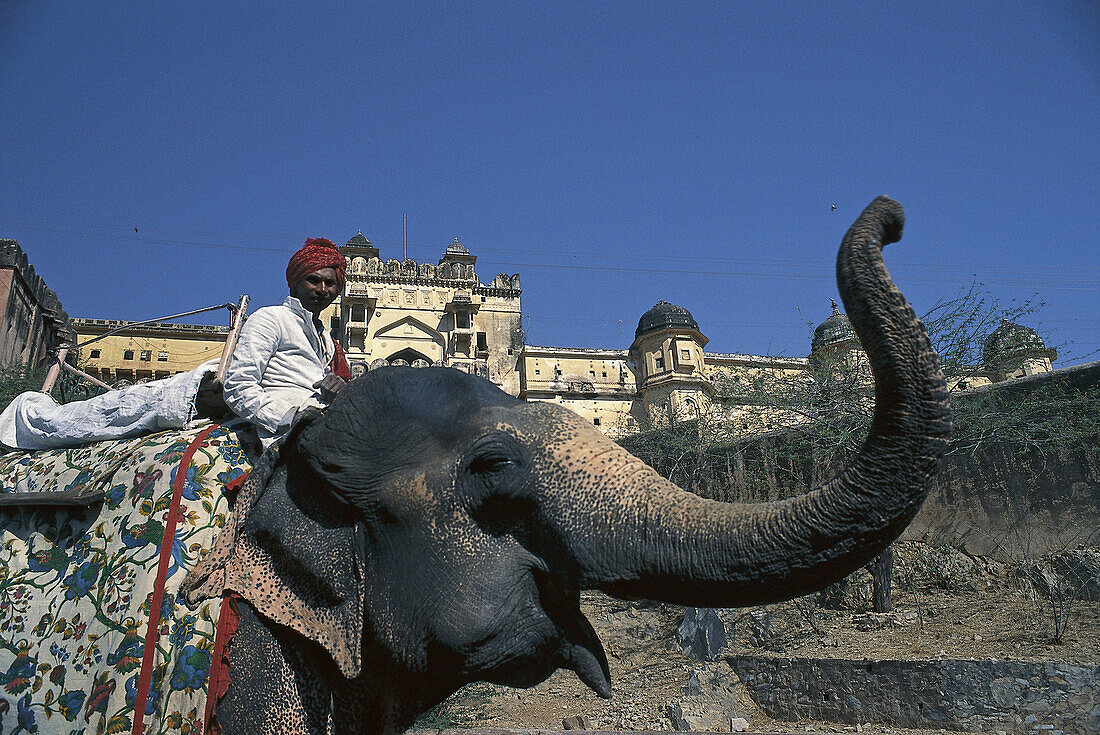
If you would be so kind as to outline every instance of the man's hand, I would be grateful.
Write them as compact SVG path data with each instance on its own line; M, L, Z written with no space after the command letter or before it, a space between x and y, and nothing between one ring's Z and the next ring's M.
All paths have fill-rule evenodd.
M315 383L313 387L320 390L322 400L327 403L332 401L335 396L340 392L347 383L341 378L334 374L328 374L321 380Z
M206 373L201 379L194 402L196 418L207 418L219 421L232 415L232 411L228 407L224 401L222 384L216 381L214 373Z

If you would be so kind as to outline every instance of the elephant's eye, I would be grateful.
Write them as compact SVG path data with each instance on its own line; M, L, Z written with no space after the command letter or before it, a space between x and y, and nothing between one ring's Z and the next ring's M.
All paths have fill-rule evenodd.
M516 466L516 462L511 458L499 455L481 455L474 458L470 463L468 467L469 472L476 475L489 475L507 471Z
M524 450L509 436L491 435L480 440L472 447L465 461L461 471L465 479L461 484L475 506L493 494L502 494L506 496L522 491L529 466Z
M466 497L470 515L487 534L500 535L508 533L532 515L534 511L533 501L525 496L530 466L523 449L508 437L491 436L479 441L469 456L464 468L465 480L459 484Z

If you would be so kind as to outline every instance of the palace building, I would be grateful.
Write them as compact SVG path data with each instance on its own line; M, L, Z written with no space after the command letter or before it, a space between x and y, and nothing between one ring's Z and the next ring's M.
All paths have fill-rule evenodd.
M809 362L805 359L705 352L707 341L689 311L661 300L640 317L633 342L628 349L614 350L524 346L519 397L531 401L551 401L566 406L611 435L628 434L657 425L709 415L731 418L741 411L755 409L730 402L719 395L721 384L747 379L762 371L782 375L805 373Z
M168 323L139 324L118 320L75 318L70 321L77 334L78 344L116 330L120 330L80 350L80 367L90 375L113 385L124 381L129 384L166 377L192 369L203 363L220 356L230 327Z
M498 274L484 285L475 271L476 257L456 239L436 262L385 259L360 231L340 249L348 261L345 291L320 317L345 350L355 377L383 365L438 366L454 368L488 379L506 392L527 401L547 401L563 405L611 435L623 435L674 421L709 416L730 420L760 418L764 408L739 402L726 389L731 385L748 384L763 373L782 379L811 377L816 365L839 359L851 366L867 364L851 325L833 302L832 314L815 329L808 358L796 358L707 352L707 338L689 310L661 300L640 316L632 344L606 350L526 345L521 325L521 291L519 275ZM96 343L80 359L87 372L106 381L155 379L191 368L218 355L229 328L188 325L158 324L131 327ZM1032 330L1007 323L990 336L990 370L971 379L971 384L994 382L1018 375L1049 370L1053 354ZM127 323L93 319L72 320L82 341Z
M436 263L418 263L413 260L382 260L378 250L359 232L340 249L347 259L347 281L344 292L321 317L345 348L354 375L384 364L432 365L453 367L488 379L515 396L520 390L519 368L522 340L519 275L498 274L487 286L481 283L475 271L476 258L456 238Z

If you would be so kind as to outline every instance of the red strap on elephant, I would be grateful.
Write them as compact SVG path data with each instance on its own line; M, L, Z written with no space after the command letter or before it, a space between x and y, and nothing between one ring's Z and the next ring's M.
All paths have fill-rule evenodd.
M153 661L159 635L159 625L165 585L179 513L182 492L186 479L186 471L196 450L219 425L216 422L198 434L185 450L180 461L173 484L172 496L161 546L158 570L154 585L150 607L150 616L145 636L144 650L136 695L132 735L142 735L144 731L145 711L153 668Z
M215 707L228 690L231 681L230 674L230 666L227 648L230 641L238 629L240 622L240 614L238 606L239 596L231 592L223 598L218 621L209 678L203 728L204 735L221 735L222 729L215 717Z
M207 701L204 711L203 735L221 735L222 730L215 717L215 709L217 704L226 693L231 682L229 657L227 648L240 623L240 614L238 605L239 595L228 591L223 598L216 630L207 690ZM250 475L249 471L225 484L224 491L226 495L231 497L239 491Z

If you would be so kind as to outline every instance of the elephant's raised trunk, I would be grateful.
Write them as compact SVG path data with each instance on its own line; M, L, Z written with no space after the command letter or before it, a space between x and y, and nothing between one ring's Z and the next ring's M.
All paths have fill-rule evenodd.
M641 462L589 442L563 443L564 462L585 464L594 482L580 492L588 498L547 498L549 518L560 518L582 588L600 588L617 595L643 597L693 605L726 607L765 603L808 593L840 579L867 562L892 542L912 519L926 495L928 483L947 445L952 423L945 383L927 333L889 276L882 262L881 247L900 238L904 214L899 204L880 196L866 208L844 237L837 259L838 285L848 316L868 355L875 379L876 409L870 433L860 453L832 480L804 496L766 504L727 504L701 498L667 482Z

